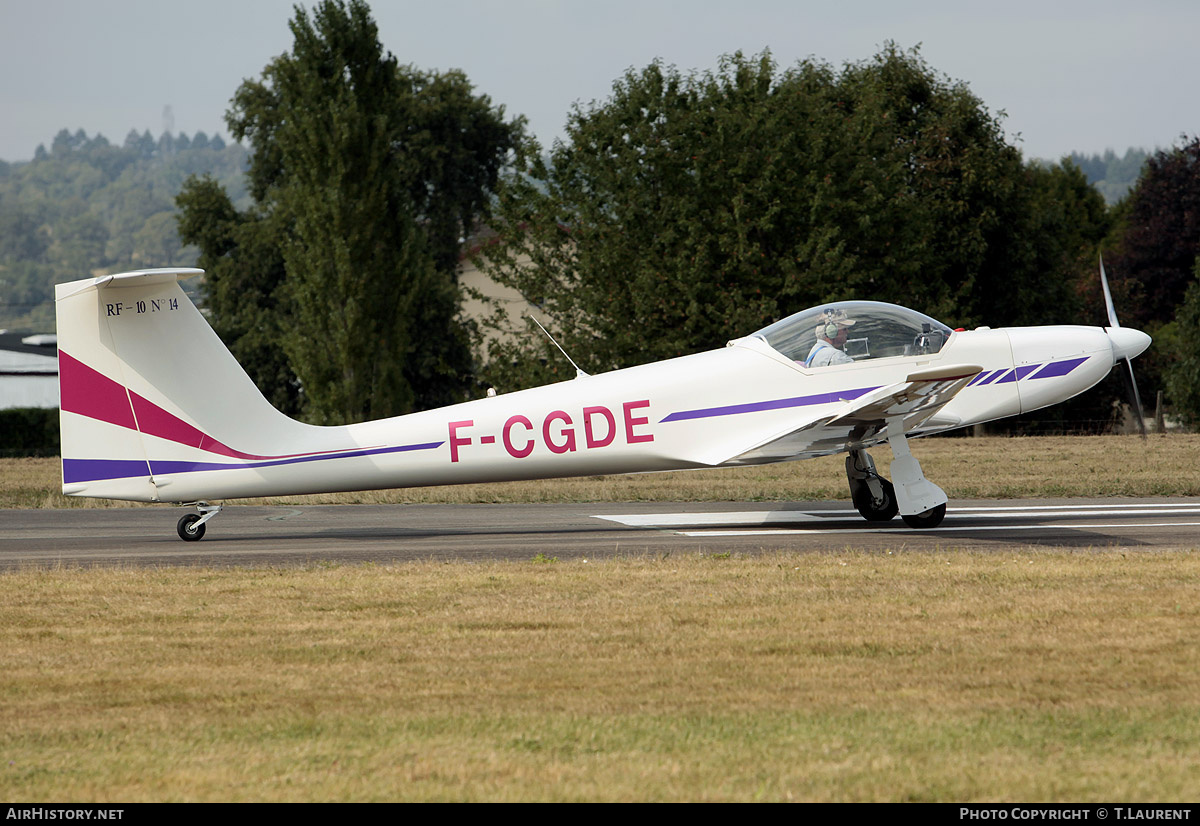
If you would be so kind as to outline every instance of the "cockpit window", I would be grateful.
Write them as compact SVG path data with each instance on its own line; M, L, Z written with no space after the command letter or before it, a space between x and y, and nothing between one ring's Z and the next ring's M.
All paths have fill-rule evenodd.
M841 350L852 362L898 356L926 355L939 352L953 331L947 326L923 314L897 305L867 301L848 301L824 305L794 314L754 333L783 356L806 366L819 366L832 363L846 363L845 357L827 352L832 347ZM840 328L843 336L825 334L834 332ZM832 346L826 338L834 339Z

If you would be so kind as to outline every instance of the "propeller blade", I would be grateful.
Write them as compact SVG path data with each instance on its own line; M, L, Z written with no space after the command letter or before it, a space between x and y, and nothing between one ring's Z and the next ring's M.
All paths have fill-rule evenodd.
M1115 330L1120 328L1105 271L1102 254L1099 256L1099 266L1103 292L1109 324L1114 330L1109 334L1114 343L1114 354L1118 356L1118 360L1125 363L1126 369L1123 373L1132 408L1137 420L1140 433L1143 439L1147 438L1144 414L1133 370L1130 352L1136 348L1136 353L1141 353L1149 343L1148 337L1141 333L1137 334L1144 342L1138 340L1131 334L1135 331L1116 333Z
M1130 396L1131 405L1136 417L1140 433L1143 439L1147 438L1147 431L1145 423L1143 409L1135 379L1132 364L1130 359L1127 358L1123 359L1126 366L1124 373L1126 386Z
M1100 273L1104 298L1110 327L1120 327L1111 295L1104 267L1102 255L1099 260Z

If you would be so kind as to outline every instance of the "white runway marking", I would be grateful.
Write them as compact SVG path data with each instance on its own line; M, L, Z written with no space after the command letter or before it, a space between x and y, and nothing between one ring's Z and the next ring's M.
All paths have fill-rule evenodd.
M954 508L958 512L1028 511L1032 510L1043 511L1072 511L1109 510L1116 509L1126 511L1135 511L1147 509L1180 509L1193 512L1200 512L1200 506L1193 502L1185 503L1146 503L1090 504L1019 506L988 506L970 507L966 506Z
M945 523L931 531L941 532L968 531L972 532L1060 529L1148 529L1162 527L1200 527L1200 522L1161 521L1133 522L1102 521L1124 518L1200 515L1200 506L1195 503L1130 503L1121 505L1100 504L1025 506L951 506ZM895 522L857 528L820 528L820 523L835 519L860 518L853 508L814 511L763 511L663 513L608 515L600 514L593 517L629 526L667 530L689 537L716 537L788 535L833 533L840 534L894 532L910 532L916 530L905 525L897 518ZM1051 520L1035 524L981 524L987 520ZM1074 519L1087 521L1058 522L1057 519ZM804 527L788 528L780 525L796 525Z
M674 513L614 515L596 515L595 518L618 522L631 527L698 527L708 525L724 526L744 525L784 524L820 521L831 516L857 516L857 510L847 510L825 511L820 514L797 511L742 512Z
M964 531L974 532L1061 529L1112 529L1129 528L1146 529L1160 527L1200 526L1200 522L1171 522L1149 523L1089 523L1067 524L1007 525L972 526L945 523L934 529L923 529L927 532L942 533ZM878 533L911 533L920 529L911 528L902 524L870 528L828 529L776 529L744 530L676 531L681 535L692 537L726 537L760 535L796 535Z

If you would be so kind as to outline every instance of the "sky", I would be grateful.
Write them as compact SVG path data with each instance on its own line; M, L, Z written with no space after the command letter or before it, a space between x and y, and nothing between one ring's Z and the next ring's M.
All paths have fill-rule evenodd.
M616 79L657 59L684 72L714 70L721 54L770 52L781 67L812 57L837 67L872 58L888 40L906 50L917 46L929 66L943 76L965 83L992 113L1002 113L1006 137L1029 158L1058 159L1072 152L1168 148L1200 132L1200 95L1195 84L1195 46L1200 30L1200 4L1191 0L1057 0L992 2L927 0L724 0L374 0L369 3L385 50L422 70L462 69L476 89L512 115L523 114L544 146L561 137L572 104L606 100ZM131 129L151 131L230 136L223 117L242 80L259 77L270 59L290 49L293 0L0 0L0 160L25 161L62 129L99 133L119 145Z

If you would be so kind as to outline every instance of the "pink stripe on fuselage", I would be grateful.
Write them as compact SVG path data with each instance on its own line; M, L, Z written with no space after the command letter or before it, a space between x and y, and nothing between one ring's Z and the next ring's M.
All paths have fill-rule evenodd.
M126 389L120 384L60 350L59 355L60 404L62 411L75 413L130 429L136 429L132 410Z
M218 455L249 460L272 460L332 454L344 451L369 449L358 446L305 453L278 455L262 455L245 453L231 448L157 405L89 366L60 350L59 361L61 409Z
M275 457L249 454L234 450L132 391L129 391L139 430L143 433L210 452L235 458L260 460L280 457Z

